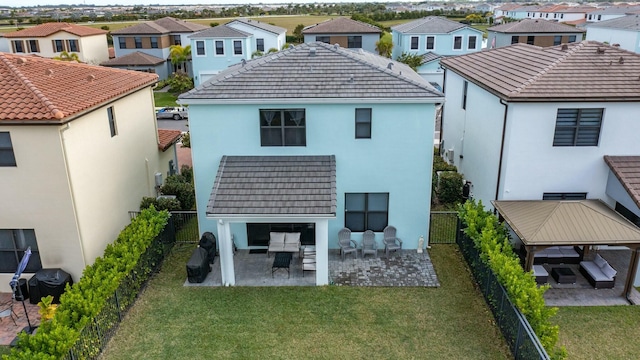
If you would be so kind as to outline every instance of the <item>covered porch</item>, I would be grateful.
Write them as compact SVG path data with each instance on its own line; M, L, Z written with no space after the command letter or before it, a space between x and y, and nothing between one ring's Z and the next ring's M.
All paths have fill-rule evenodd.
M523 266L528 272L534 268L534 262L549 272L548 283L552 286L545 295L548 304L553 306L570 305L619 305L640 303L637 291L633 287L638 261L638 249L640 245L640 230L631 222L599 200L559 201L541 200L537 201L493 201L494 206L518 239L524 251ZM612 288L595 288L581 267L583 262L591 262L599 255L605 259L617 272ZM536 253L553 247L577 247L581 253L580 258L575 261L564 261L560 259L538 262L535 258ZM567 268L576 278L569 281L562 281L551 275L554 269Z

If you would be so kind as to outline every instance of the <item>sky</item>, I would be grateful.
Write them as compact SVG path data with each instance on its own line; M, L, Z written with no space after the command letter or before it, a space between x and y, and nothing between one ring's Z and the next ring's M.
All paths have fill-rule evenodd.
M321 3L325 2L329 3L344 2L350 3L361 2L373 2L370 0L342 0L324 1L302 0L273 0L265 1L243 0L211 0L207 1L201 0L83 0L24 0L17 2L9 0L0 0L0 7L11 7L22 6L26 7L39 5L48 6L61 4L66 5L94 5L98 6L121 5L177 5L218 5L241 4L249 4L256 5L261 4L317 3ZM379 0L375 2L388 2L391 0Z

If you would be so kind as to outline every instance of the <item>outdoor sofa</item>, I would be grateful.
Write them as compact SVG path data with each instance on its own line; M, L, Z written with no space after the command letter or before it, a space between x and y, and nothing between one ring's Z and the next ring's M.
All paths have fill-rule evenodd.
M270 232L270 240L267 255L269 257L269 253L288 252L294 253L300 251L301 243L300 239L301 233L299 232Z
M534 253L534 265L547 264L578 264L583 258L583 249L577 246L552 246ZM526 252L523 245L521 255L523 260L526 259Z
M594 288L613 288L615 284L615 280L617 273L615 269L611 267L607 261L598 254L597 253L593 261L581 261L579 269L580 271Z

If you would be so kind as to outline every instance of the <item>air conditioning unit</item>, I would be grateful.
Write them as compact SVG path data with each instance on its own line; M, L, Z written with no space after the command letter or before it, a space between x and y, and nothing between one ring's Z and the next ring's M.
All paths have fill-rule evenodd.
M448 149L446 150L445 151L445 156L450 163L453 163L454 159L454 149Z

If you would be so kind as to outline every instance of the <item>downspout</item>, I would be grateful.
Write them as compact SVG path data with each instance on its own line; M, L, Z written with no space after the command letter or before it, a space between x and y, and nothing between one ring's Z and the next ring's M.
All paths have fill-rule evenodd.
M76 200L74 192L74 188L69 168L68 159L68 153L64 137L64 132L72 127L71 126L69 121L66 125L59 130L60 134L60 138L62 149L63 161L68 181L70 194L74 217L75 224L79 238L79 242L82 258L86 267L87 260L85 256L85 251L83 242L83 238L81 230L78 219L77 208Z
M507 120L508 108L508 104L503 101L503 98L498 101L505 107L503 121L503 127L502 132L500 152L499 159L499 164L497 176L497 181L496 185L495 198L496 202L498 200L500 184L501 174L503 162L503 157L505 141L506 131Z
M441 106L440 122L439 137L439 151L441 155L442 153L442 149L440 149L441 143L442 145L443 133L443 123L445 107ZM445 68L444 71L443 78L442 93L445 94L446 78L447 71Z

